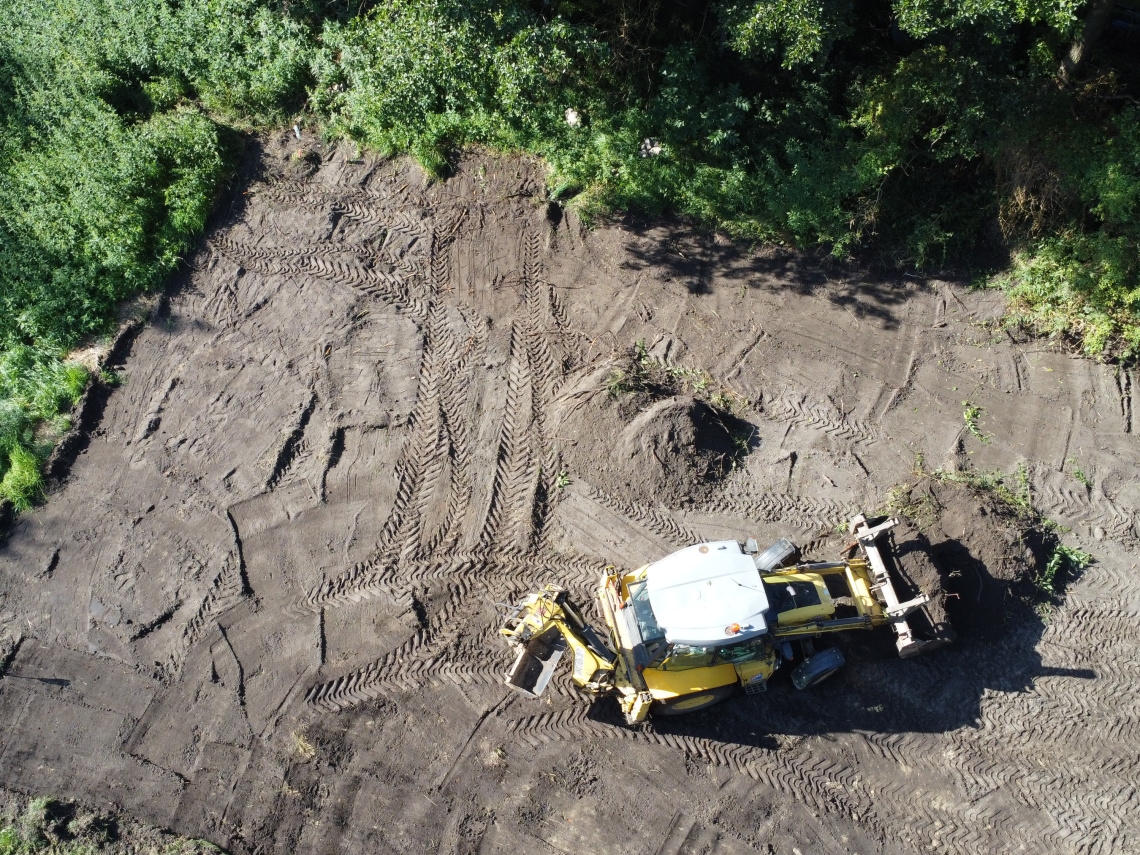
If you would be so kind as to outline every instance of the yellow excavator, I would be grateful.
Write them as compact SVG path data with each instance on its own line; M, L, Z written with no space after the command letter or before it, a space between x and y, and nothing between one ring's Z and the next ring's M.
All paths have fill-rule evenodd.
M895 633L897 651L907 659L933 643L915 637L907 617L930 601L925 593L901 602L877 540L899 522L893 517L872 526L862 514L848 523L854 539L847 560L795 563L798 549L783 537L761 554L755 540L710 542L691 546L627 574L604 571L597 593L607 632L597 632L559 586L549 585L513 606L500 631L517 653L505 683L528 697L541 696L566 650L573 651L573 684L590 695L615 695L629 725L644 721L648 715L674 715L704 709L738 692L761 693L780 665L794 660L793 643L800 645L802 656L790 675L796 688L805 689L826 679L845 664L840 648L814 649L813 639L829 633L889 625Z

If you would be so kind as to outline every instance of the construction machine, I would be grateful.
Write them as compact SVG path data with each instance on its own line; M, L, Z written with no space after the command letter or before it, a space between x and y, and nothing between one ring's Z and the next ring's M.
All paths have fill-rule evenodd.
M899 655L907 659L931 643L915 637L907 617L930 601L925 593L901 602L878 540L899 522L893 517L873 525L859 514L847 526L854 539L842 561L797 562L798 549L783 537L761 554L755 540L701 542L626 574L606 568L596 591L606 631L594 629L560 586L549 585L512 606L500 632L517 653L505 683L527 696L541 696L566 650L572 651L574 685L590 695L615 695L629 725L644 721L649 714L670 715L705 709L739 691L761 693L780 665L798 660L790 675L799 690L818 684L845 664L840 648L815 649L814 640L829 633L891 626Z

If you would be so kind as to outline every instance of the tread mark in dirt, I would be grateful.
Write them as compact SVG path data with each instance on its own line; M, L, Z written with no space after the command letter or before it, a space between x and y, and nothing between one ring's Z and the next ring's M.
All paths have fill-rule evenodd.
M587 485L588 496L606 508L643 525L655 534L676 545L684 547L703 542L705 538L678 523L667 514L659 510L630 501L626 501L608 494L591 485Z
M770 751L749 746L729 744L692 736L659 733L649 724L637 730L620 724L589 719L589 708L579 704L562 710L518 719L509 723L508 731L534 749L555 741L570 740L581 744L601 738L625 739L659 745L679 750L692 758L731 768L779 791L786 792L819 811L866 817L876 824L871 797L860 790L855 770L825 759L801 755L790 757L783 751Z
M1107 537L1120 543L1127 548L1136 548L1140 535L1140 525L1135 514L1099 494L1094 497L1084 485L1077 483L1070 475L1051 472L1035 480L1035 498L1040 508L1050 516L1058 516L1067 521L1081 521L1103 528Z
M1121 412L1125 433L1133 433L1133 390L1135 385L1132 372L1125 368L1119 368L1116 373L1115 378L1120 398Z
M274 490L290 472L308 450L305 438L305 432L317 403L317 397L315 393L311 393L308 401L299 416L295 427L286 438L278 452L272 469L266 481L264 489L268 491Z
M765 399L763 414L773 420L790 422L815 428L833 436L855 442L872 442L883 437L881 428L859 420L849 419L834 406L811 402L806 392L785 388L777 397Z
M522 340L524 336L517 323L511 327L510 352L506 390L506 403L498 446L494 476L489 503L479 540L480 548L490 549L499 537L505 515L509 523L512 512L516 514L530 484L528 476L529 450L526 433L520 421L530 415L529 396L531 392L529 361Z
M158 678L168 681L177 675L181 668L187 651L210 632L213 618L236 605L246 597L245 583L239 561L235 559L227 564L211 582L208 592L196 612L183 629L173 649L159 667Z
M584 598L607 567L599 562L572 556L533 557L503 554L487 559L482 554L468 553L418 561L393 562L374 568L371 587L354 578L346 590L334 579L310 593L309 602L318 609L393 591L392 576L400 575L410 608L413 585L445 582L449 598L429 619L428 626L399 648L375 662L310 689L305 699L312 705L333 712L373 698L406 692L425 682L437 685L442 679L458 685L476 684L497 685L503 681L506 650L491 643L498 629L498 615L470 643L464 657L459 660L447 648L456 639L451 620L473 602L511 602L535 584L558 579ZM576 694L566 680L554 685L556 693L570 698ZM426 654L415 655L425 647Z
M531 419L533 456L541 456L534 478L536 482L530 502L530 512L520 519L524 548L532 552L541 549L549 534L547 525L558 497L557 484L560 468L560 458L552 443L548 441L545 420L545 406L556 394L563 378L560 365L551 352L548 331L558 326L552 288L543 281L540 257L540 238L537 232L529 231L524 234L521 263L526 307L526 338L527 358L531 371Z
M362 264L372 263L381 261L402 270L406 275L418 275L421 271L421 265L413 263L418 259L413 256L397 256L382 248L377 248L368 244L343 244L307 245L287 247L267 247L246 245L221 235L211 238L209 245L228 254L251 260L267 262L277 259L326 255L350 255Z
M726 494L716 497L700 510L704 513L735 516L750 520L756 519L768 522L785 522L805 529L824 528L830 529L848 516L852 508L826 499L808 499L773 492L741 497Z
M398 309L423 317L427 314L427 307L423 300L412 296L404 279L360 264L348 264L340 260L330 260L310 254L300 256L294 261L273 258L267 259L258 258L245 246L223 238L214 238L209 244L214 250L230 257L246 268L268 275L288 275L302 279L308 276L315 276L340 285L345 285L368 296L379 299Z

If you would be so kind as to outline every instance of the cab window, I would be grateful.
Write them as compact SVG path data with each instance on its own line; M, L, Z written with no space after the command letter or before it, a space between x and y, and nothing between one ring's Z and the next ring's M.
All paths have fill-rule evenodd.
M716 652L716 663L731 663L735 664L765 658L767 653L767 647L764 637L759 637L719 647Z
M769 603L770 610L777 614L805 607L820 605L821 601L819 593L813 581L798 579L790 579L784 578L777 581L762 580Z
M650 603L646 580L628 584L629 600L633 607L634 614L643 642L648 642L665 637L664 633L659 627Z
M714 653L714 648L710 647L693 646L681 644L673 644L667 657L660 666L662 670L676 671L708 666L712 664Z

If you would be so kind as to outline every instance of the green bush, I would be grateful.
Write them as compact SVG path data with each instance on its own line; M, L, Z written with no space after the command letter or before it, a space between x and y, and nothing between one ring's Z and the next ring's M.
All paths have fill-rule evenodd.
M78 368L61 362L63 353L82 339L109 331L121 301L161 285L203 228L227 168L219 116L262 122L280 119L303 104L314 42L306 24L259 0L47 0L0 0L0 168L0 363L8 373L0 382L5 431L0 457L0 494L23 508L39 493L38 464L61 426L60 417L86 377Z
M1077 224L1031 245L1016 256L1011 270L997 280L1013 299L1012 320L1048 334L1072 336L1089 355L1117 354L1126 358L1140 357L1140 109L1132 106L1121 113L1107 128L1070 134L1054 145L1058 177L1066 196L1080 201L1074 216Z
M445 170L449 150L466 143L484 143L503 148L539 149L558 138L565 108L573 105L564 97L604 49L560 20L542 21L519 4L441 0L401 0L376 7L370 15L347 23L329 22L322 31L322 49L314 60L316 85L311 104L326 119L331 134L351 137L385 153L412 152L431 175Z
M26 510L42 493L41 461L50 450L53 440L68 427L66 412L77 402L87 382L88 372L81 364L62 361L60 353L16 345L0 354L0 498L7 499L19 510Z

